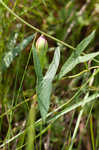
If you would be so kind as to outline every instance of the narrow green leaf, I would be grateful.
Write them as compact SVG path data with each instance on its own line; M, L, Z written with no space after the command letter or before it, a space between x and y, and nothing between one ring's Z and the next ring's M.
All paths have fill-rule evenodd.
M39 111L40 109L41 116L43 120L44 122L46 117L46 116L48 112L50 103L50 98L52 90L52 83L47 81L48 80L45 81L44 79L41 84L37 86L37 93L38 99Z
M43 76L41 67L39 58L37 54L37 51L34 45L34 44L33 42L32 47L33 54L34 66L37 78L37 82L39 82L36 84L40 84L43 79Z
M59 74L59 80L61 78L69 72L78 64L78 60L77 59L89 44L92 40L94 38L95 32L94 30L91 34L82 41L81 41L79 45L78 43L78 47L77 45L75 52L74 50L71 55L68 59L64 64L61 69L60 73Z
M92 59L93 58L99 55L99 52L95 52L93 53L87 54L84 56L79 56L78 59L78 63L82 63Z
M77 45L76 50L77 51L75 51L77 56L81 56L80 55L90 43L94 38L95 34L95 31L92 32L92 33L83 40L80 42L81 43Z
M4 57L3 56L2 65L2 69L4 69L8 68L14 59L15 57L19 55L21 51L23 51L26 47L32 40L34 37L34 35L32 35L30 36L23 40L23 41L10 51L6 53Z
M9 40L7 44L7 47L8 51L12 51L10 50L14 49L15 46L19 35L18 33L12 32L9 38Z
M59 65L60 57L60 48L58 47L55 51L53 60L49 67L49 68L41 83L37 85L37 90L38 102L40 111L43 121L45 121L46 116L48 112L50 103L50 98L52 90L52 82L54 78Z
M53 78L54 79L57 69L59 65L60 57L60 47L57 47L55 51L54 57L52 62L49 67L48 72L47 70L45 77L43 78L48 80L49 79L52 83Z

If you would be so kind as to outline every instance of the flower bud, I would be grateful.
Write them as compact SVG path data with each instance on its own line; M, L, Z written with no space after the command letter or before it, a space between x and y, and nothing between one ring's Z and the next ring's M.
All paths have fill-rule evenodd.
M38 53L41 53L39 52L43 51L45 54L47 50L48 49L48 45L47 41L43 35L41 35L38 39L36 43L36 48ZM45 52L44 52L44 51L45 51Z

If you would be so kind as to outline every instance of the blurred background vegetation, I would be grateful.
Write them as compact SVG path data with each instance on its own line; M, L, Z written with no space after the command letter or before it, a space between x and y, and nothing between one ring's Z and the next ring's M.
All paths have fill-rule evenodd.
M33 64L33 58L31 55L29 59L29 56L32 43L31 41L25 49L16 57L8 68L3 69L2 64L2 60L6 53L10 51L20 43L26 38L31 35L32 35L37 31L35 31L19 20L6 9L0 2L0 69L0 144L5 144L0 150L27 149L31 149L30 147L26 147L27 140L27 136L26 132L22 133L24 131L26 131L28 122L29 112L31 108L33 97L35 94L36 81L36 77ZM32 0L4 0L4 2L11 10L30 24L47 33L69 44L74 47L94 30L96 30L95 38L94 39L85 51L85 53L95 52L99 50L99 0ZM42 124L35 127L35 135L40 135L34 141L34 149L57 150L68 150L74 129L80 109L78 108L72 111L65 115L63 115L58 119L50 124L46 123L43 126ZM73 150L94 150L99 148L99 103L96 102L85 107L85 110L79 126L78 133L75 139L74 143ZM87 81L89 77L94 71L94 70L89 71L89 72L82 74L76 78L70 78L64 79L58 82L53 82L53 90L51 98L51 103L49 112L51 112L72 97L81 85ZM80 64L69 73L68 76L76 74L90 67L99 65L99 56L97 56L97 61L90 61L87 63ZM46 71L53 57L54 47L56 47L58 43L50 38L46 37L49 47L47 55L47 63L44 73ZM76 103L80 99L84 97L84 95L88 90L91 94L99 90L99 75L97 74L95 78L92 86L88 85L83 91L83 95L76 99ZM61 53L61 59L60 63L59 70L66 60L69 57L73 50L63 46ZM35 122L40 119L40 113L36 104L36 109ZM37 37L39 37L41 33L37 33ZM15 138L19 133L21 135ZM44 133L40 134L43 129ZM14 136L14 140L10 141ZM5 142L8 141L8 144Z

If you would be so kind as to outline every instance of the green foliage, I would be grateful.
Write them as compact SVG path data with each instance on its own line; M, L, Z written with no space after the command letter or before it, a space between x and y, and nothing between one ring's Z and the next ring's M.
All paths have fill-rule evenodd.
M36 47L32 46L33 54L34 61L34 65L37 77L37 91L38 101L39 107L43 121L45 121L46 116L48 112L50 103L50 98L52 90L52 82L55 76L56 72L57 71L60 59L60 49L58 46L55 51L54 57L51 64L50 64L49 68L44 77L42 76L41 65L40 67L39 57L37 57L37 53L35 48Z
M40 63L39 58L37 54L36 49L34 45L34 42L32 45L33 58L34 62L34 66L37 78L37 81L39 85L40 83L41 82L43 78L42 69Z
M24 50L29 43L33 40L34 36L35 35L32 35L28 37L21 42L23 43L21 43L14 48L13 48L8 52L7 52L3 58L2 63L2 68L4 69L8 68L16 56L18 56L21 52L22 51Z
M60 72L59 75L59 80L61 78L69 72L78 64L82 62L84 62L90 60L90 57L89 60L87 56L82 57L80 56L81 54L89 44L92 40L94 38L95 32L94 30L89 36L82 41L80 42L82 43L78 44L75 50L68 59L62 67ZM94 55L93 56L94 58Z
M49 0L26 0L22 1L18 0L0 0L0 75L0 149L14 150L13 149L19 150L26 149L33 150L31 149L70 150L95 149L99 148L99 106L99 52L98 53L99 45L99 7L98 0L93 1L89 0L84 1L64 0L55 0L57 1ZM48 43L49 47L45 58L45 54L41 53L41 59L40 61L35 47L37 39L42 35L44 35ZM43 63L45 67L41 67ZM32 54L33 51L33 58Z

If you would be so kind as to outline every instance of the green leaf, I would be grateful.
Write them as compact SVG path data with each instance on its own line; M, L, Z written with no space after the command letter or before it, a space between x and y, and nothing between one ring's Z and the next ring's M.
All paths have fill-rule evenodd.
M46 116L48 112L50 103L50 98L52 90L52 83L47 81L48 80L43 80L42 83L37 86L37 92L38 102L39 108L41 115L41 116L43 120L44 122L46 117Z
M77 45L76 50L77 51L75 51L77 56L79 56L85 49L90 43L94 38L95 34L95 31L93 31L90 35L80 42L81 43Z
M9 67L12 62L13 61L15 57L19 55L21 51L23 51L26 47L32 40L34 37L34 35L32 35L30 36L23 40L23 41L10 51L6 53L4 57L3 56L2 64L2 68L3 70Z
M79 56L78 59L78 63L82 63L92 59L93 58L99 55L99 52L95 52L93 53L87 54L84 56Z
M33 42L32 47L33 54L34 66L37 78L37 84L39 85L43 79L43 76L41 67L39 58L37 54L37 51L34 45L34 44Z
M74 50L71 55L68 59L64 64L61 69L60 73L59 74L59 80L61 78L73 69L79 62L78 63L78 58L85 49L87 47L94 37L95 33L95 32L94 30L91 34L82 41L81 41L79 45L78 43L78 47L77 45L75 52Z
M52 82L54 78L59 65L60 57L60 49L58 46L57 49L55 51L53 60L49 67L49 68L41 83L37 85L37 90L38 102L40 111L43 121L45 121L46 116L48 112L50 103L50 98L52 90Z
M55 51L54 57L52 62L49 67L48 71L46 73L45 77L43 78L48 79L52 82L53 78L54 79L57 69L59 65L60 57L60 47L57 47Z
M12 32L9 38L9 40L7 44L7 47L8 51L12 51L10 50L14 49L15 46L19 35L18 33Z

